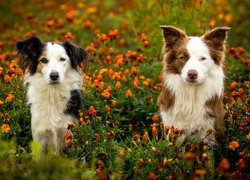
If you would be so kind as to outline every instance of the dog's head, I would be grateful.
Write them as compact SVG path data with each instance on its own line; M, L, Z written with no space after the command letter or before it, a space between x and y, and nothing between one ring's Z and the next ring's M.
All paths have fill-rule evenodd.
M164 66L164 70L166 73L179 74L181 78L185 83L192 84L199 84L205 81L208 76L210 72L216 65L221 67L224 57L225 43L227 35L228 27L224 27L216 28L200 37L187 36L183 30L170 26L163 25L159 27L161 27L163 31L163 40L164 44L163 49L164 58L163 62Z
M19 64L23 71L27 70L32 76L37 73L41 73L45 82L49 84L55 84L62 83L64 80L66 75L70 69L77 69L81 63L87 64L87 53L83 49L78 47L71 42L70 41L66 41L62 44L50 42L46 43L42 43L37 37L32 37L23 41L19 41L16 45L18 51L19 59Z

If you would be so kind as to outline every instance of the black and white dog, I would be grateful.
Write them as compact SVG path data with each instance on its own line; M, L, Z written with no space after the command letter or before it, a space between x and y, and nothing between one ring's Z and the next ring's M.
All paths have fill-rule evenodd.
M32 135L34 141L41 145L43 153L46 153L48 148L51 148L57 154L61 154L65 146L64 137L67 132L67 128L68 124L74 124L79 117L79 111L82 105L82 87L83 79L79 65L83 62L86 66L87 60L87 53L82 49L78 47L68 40L63 43L52 43L54 42L43 43L36 37L32 37L23 41L19 41L16 45L18 51L20 68L27 73L26 74L24 80L24 84L28 86L27 95L27 102L30 107L32 117L31 120Z

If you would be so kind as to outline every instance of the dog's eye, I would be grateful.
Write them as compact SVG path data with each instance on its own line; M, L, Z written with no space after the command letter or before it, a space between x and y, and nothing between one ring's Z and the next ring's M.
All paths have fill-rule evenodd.
M183 61L187 58L183 55L178 57L179 60Z
M60 61L66 61L66 59L62 57L60 57Z
M39 61L44 64L48 63L48 60L45 58L43 58Z
M201 57L200 60L204 61L204 60L208 59L205 57Z

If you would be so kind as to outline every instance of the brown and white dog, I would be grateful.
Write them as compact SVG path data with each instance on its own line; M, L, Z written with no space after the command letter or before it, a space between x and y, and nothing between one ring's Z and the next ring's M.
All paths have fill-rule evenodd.
M172 26L162 25L161 27L163 31L163 68L162 73L164 86L158 98L157 103L160 109L160 113L165 126L172 126L184 132L179 139L180 140L192 135L193 137L199 141L205 140L204 141L212 145L216 143L216 138L223 134L224 118L223 93L224 86L223 83L224 80L223 65L225 46L227 35L228 27L224 27L216 28L211 31L206 33L200 37L187 36L184 31ZM212 132L207 136L208 130Z

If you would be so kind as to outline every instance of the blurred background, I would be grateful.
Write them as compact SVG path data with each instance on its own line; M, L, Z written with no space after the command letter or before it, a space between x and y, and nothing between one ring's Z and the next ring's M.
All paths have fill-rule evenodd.
M187 34L201 34L208 30L218 26L228 26L232 28L229 33L229 37L228 41L231 46L241 46L249 51L250 45L249 41L250 17L250 0L237 0L233 1L223 0L134 0L85 0L81 1L77 0L60 0L56 1L44 0L0 0L0 31L1 29L0 39L2 43L12 46L17 38L22 38L35 34L44 37L45 40L51 40L51 36L55 39L60 39L62 35L69 31L75 35L76 39L86 45L96 31L100 30L104 31L110 29L119 28L123 29L122 33L132 37L138 33L144 33L149 36L149 40L154 47L160 47L157 42L161 34L158 25L165 24L173 25L186 30Z

